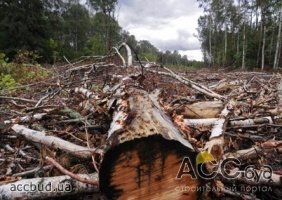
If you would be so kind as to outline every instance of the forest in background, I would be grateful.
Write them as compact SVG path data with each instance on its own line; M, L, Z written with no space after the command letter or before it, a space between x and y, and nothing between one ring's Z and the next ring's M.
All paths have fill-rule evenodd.
M28 54L33 63L34 59L42 63L55 63L63 60L64 56L70 60L76 59L82 56L97 55L105 55L111 52L113 46L118 47L122 42L126 42L137 53L140 60L148 60L152 62L158 62L165 65L184 66L191 66L196 67L203 66L202 62L188 60L187 56L182 56L176 51L161 51L146 40L137 41L134 35L121 28L117 20L118 12L118 0L33 0L26 1L14 0L0 0L0 52L13 61ZM278 69L282 62L281 55L281 26L282 20L281 1L276 0L197 0L199 7L203 9L204 13L198 20L198 37L200 41L205 65L219 67L235 67L243 69L268 68Z
M281 55L281 34L282 12L282 1L276 0L198 0L199 6L204 9L204 15L199 18L198 23L198 32L201 43L203 53L205 62L216 66L233 66L240 67L243 69L258 68L265 69L266 67L271 68L278 69L282 62Z
M137 41L134 35L131 35L120 27L116 18L117 15L116 10L118 4L118 0L89 0L85 1L73 0L31 0L27 1L11 0L0 0L0 51L10 58L14 58L20 50L30 51L39 56L41 62L48 62L54 63L60 61L64 56L71 60L84 56L91 55L105 55L111 52L113 46L118 46L123 42L128 43L141 60L148 60L152 62L158 61L162 64L188 66L202 64L195 61L188 61L187 56L182 56L176 51L172 51L161 52L147 40Z

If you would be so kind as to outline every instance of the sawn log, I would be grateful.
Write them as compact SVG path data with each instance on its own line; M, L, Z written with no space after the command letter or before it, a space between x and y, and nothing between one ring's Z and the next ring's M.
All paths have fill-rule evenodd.
M186 192L181 188L186 187L196 187L200 184L198 179L193 179L192 176L184 176L180 179L176 178L184 157L188 157L195 167L196 153L191 145L187 140L183 139L182 135L163 111L159 107L156 96L148 94L146 91L132 87L121 92L123 95L117 100L113 117L114 119L108 132L108 140L110 148L106 153L103 161L101 165L99 177L101 191L105 194L108 199L184 199L197 199L197 191ZM193 171L191 168L185 170Z

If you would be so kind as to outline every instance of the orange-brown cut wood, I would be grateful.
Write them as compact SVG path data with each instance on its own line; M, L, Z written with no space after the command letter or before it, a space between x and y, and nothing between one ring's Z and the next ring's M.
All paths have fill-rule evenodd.
M192 176L188 175L183 176L181 179L177 179L176 177L181 165L182 161L185 156L190 158L195 167L195 153L177 141L170 141L163 138L162 136L155 135L145 138L137 139L132 141L126 142L112 149L106 153L101 169L104 169L100 173L100 183L101 191L110 199L146 199L151 200L156 199L161 200L172 199L176 200L180 199L191 200L197 199L197 190L193 189L200 184L198 179L192 179Z

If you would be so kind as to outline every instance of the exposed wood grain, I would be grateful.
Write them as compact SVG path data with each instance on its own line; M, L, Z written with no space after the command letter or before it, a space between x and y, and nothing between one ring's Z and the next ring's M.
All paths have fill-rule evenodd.
M126 142L112 149L106 153L102 164L99 178L101 191L110 199L158 199L162 200L171 199L176 199L191 200L197 199L197 190L193 191L191 190L199 185L199 179L192 179L191 176L184 176L180 179L176 179L177 174L181 164L182 160L185 156L190 158L195 167L195 161L196 153L187 148L176 141L172 141L166 140L160 136L155 135L149 137L137 139L132 141Z

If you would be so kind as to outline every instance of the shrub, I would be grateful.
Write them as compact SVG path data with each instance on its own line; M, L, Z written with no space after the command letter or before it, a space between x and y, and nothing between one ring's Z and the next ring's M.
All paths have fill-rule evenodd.
M1 74L0 77L0 94L6 92L6 91L10 92L14 92L15 91L17 86L18 86L17 82L15 81L11 75L7 75Z
M12 62L8 63L8 59L5 58L5 54L0 53L0 93L2 93L6 91L11 92L15 91L17 86L28 83L32 81L37 81L42 79L48 77L50 73L47 69L45 69L38 64L36 63L37 55L31 52L26 52L22 51L17 54L16 62Z
M20 50L19 50L15 56L14 61L15 63L22 64L37 64L37 60L41 57L39 55L36 51Z

